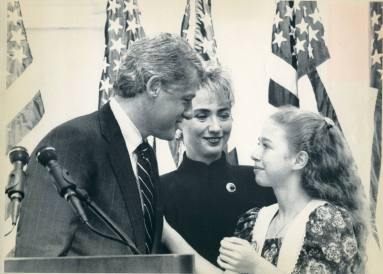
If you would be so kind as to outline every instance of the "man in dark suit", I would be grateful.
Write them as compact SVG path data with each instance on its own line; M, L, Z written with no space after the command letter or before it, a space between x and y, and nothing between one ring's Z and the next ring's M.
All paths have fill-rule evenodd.
M38 144L37 149L43 146L50 146L56 149L59 165L68 170L77 186L86 190L92 199L132 240L141 254L156 252L161 239L162 227L162 208L158 193L159 180L157 163L150 147L144 149L150 151L149 168L140 166L140 148L148 135L168 140L173 138L177 127L183 118L191 119L191 102L199 85L203 72L202 66L196 54L184 40L176 36L168 34L161 34L152 38L144 38L131 45L128 50L114 87L116 95L98 111L69 121L55 128ZM15 256L19 257L132 254L132 250L127 246L92 233L73 211L65 200L59 197L53 186L53 177L32 156L28 169L26 196L21 210L16 242ZM89 220L93 227L105 234L113 235L97 217L86 209ZM149 190L142 181L151 182ZM143 172L150 175L143 179Z

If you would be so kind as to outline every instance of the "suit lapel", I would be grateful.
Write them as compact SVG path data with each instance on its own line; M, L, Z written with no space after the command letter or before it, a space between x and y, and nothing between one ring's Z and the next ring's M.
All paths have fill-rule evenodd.
M139 250L143 253L145 253L145 243L144 220L139 193L137 186L136 178L133 171L128 151L120 129L108 103L99 111L99 118L101 131L108 143L108 154L111 165L122 193L127 210L128 210L130 219L133 226L134 236L133 240Z

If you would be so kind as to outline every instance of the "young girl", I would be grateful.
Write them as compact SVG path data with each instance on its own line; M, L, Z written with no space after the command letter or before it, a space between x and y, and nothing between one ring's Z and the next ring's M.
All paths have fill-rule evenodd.
M262 130L258 148L252 157L255 162L254 170L256 182L260 185L273 187L278 203L261 209L255 208L248 211L239 219L235 232L236 237L224 238L221 242L220 254L216 262L224 269L240 273L364 273L365 256L365 245L367 234L367 215L362 186L356 171L354 160L342 134L332 121L317 114L290 107L284 107L270 117ZM187 244L174 234L170 227L166 226L164 238L176 252L185 251L191 252ZM220 270L211 266L202 258L196 255L196 269L202 273L219 273Z

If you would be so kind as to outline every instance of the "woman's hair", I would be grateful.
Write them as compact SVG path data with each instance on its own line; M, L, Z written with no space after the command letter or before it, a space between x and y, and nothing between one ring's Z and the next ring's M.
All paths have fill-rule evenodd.
M272 115L271 119L278 124L282 126L285 131L289 147L293 152L306 151L309 157L307 165L302 169L302 188L313 198L322 199L344 208L350 212L353 218L354 230L363 260L365 253L365 244L368 232L369 225L368 218L369 214L366 206L366 198L360 178L357 173L357 169L349 147L342 133L332 120L315 113L289 106L287 107L281 107L278 112Z
M225 70L224 70L219 66L206 66L206 71L201 83L200 87L209 91L213 94L222 96L229 100L231 107L234 103L234 97L232 83L230 77Z

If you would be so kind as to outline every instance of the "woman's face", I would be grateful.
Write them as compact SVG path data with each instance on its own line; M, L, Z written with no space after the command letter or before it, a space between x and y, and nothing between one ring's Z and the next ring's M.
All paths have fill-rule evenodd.
M206 89L199 89L192 101L192 107L193 117L189 120L184 119L180 125L183 135L183 140L186 150L187 156L193 160L200 161L208 164L221 157L222 152L227 143L232 128L231 103L229 99L219 93L219 95Z
M257 147L252 155L252 158L255 162L254 167L255 179L258 184L264 186L276 186L288 178L288 177L292 172L292 166L295 160L294 155L289 149L288 142L285 131L281 126L272 120L270 118L265 124L260 135Z

